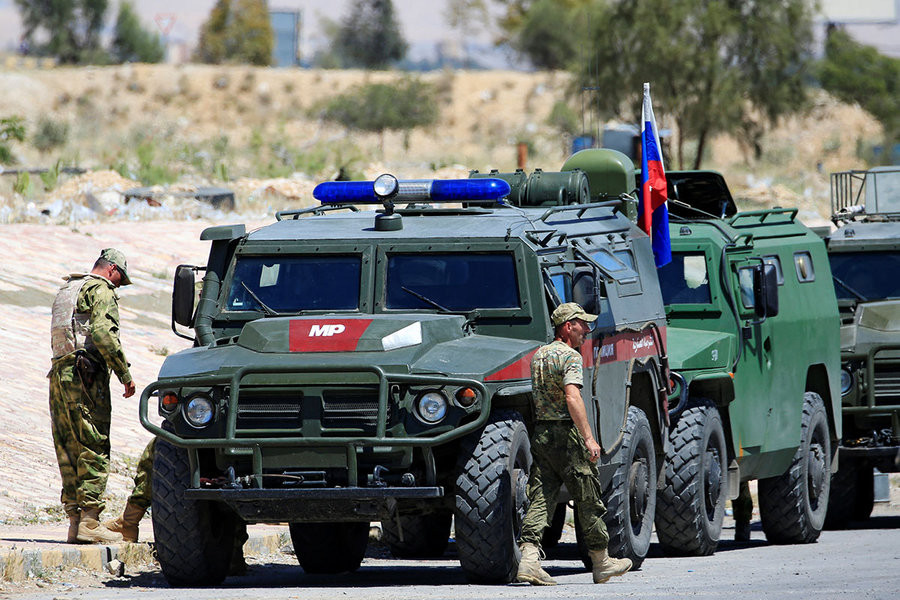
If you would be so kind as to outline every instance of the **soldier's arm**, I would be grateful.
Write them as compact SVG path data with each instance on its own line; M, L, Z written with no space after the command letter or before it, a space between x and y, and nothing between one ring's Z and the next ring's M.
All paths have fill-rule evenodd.
M600 457L600 446L595 440L588 421L585 407L579 386L575 384L569 383L565 385L565 395L568 411L576 427L581 434L589 453L590 459L593 463Z
M91 338L107 365L116 375L120 382L128 388L132 381L132 377L119 337L119 316L118 305L114 290L105 285L95 285L86 290L86 300L91 310L90 329Z

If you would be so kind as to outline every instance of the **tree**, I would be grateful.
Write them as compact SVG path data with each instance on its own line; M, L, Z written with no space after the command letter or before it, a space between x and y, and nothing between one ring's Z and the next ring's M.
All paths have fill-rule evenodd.
M875 48L857 43L846 32L833 28L829 33L825 47L825 55L818 66L818 76L824 89L843 101L857 103L881 122L884 129L886 147L892 147L900 138L900 60L880 54Z
M469 37L479 30L484 28L489 23L489 14L485 0L447 0L444 13L449 28L458 30L460 35L460 41L465 57L465 67L470 67L469 47L467 43Z
M332 41L333 52L340 58L344 66L371 69L384 68L392 62L399 61L405 57L408 47L395 16L392 0L353 0Z
M692 166L699 169L710 136L720 132L745 133L758 153L760 136L783 116L804 107L806 100L806 81L811 65L812 23L814 9L810 0L746 0L742 2L724 2L713 0L620 0L596 7L591 16L592 30L588 38L594 42L593 60L579 68L579 86L595 88L591 94L599 111L635 119L640 113L642 83L649 82L658 114L675 122L678 164L685 165L684 144L690 138L698 143Z
M35 53L55 57L61 62L71 64L80 63L105 62L106 56L100 44L100 35L109 0L15 0L23 25L23 38ZM37 43L37 39L45 37L47 42Z
M496 22L502 33L494 42L499 45L508 44L516 53L529 60L537 69L562 69L584 59L580 51L584 44L589 8L597 0L493 0L506 8Z
M120 5L110 50L111 58L117 63L132 62L157 63L163 60L165 52L159 37L143 28L131 2L122 2Z
M266 66L271 64L274 36L268 14L267 0L217 0L207 20L201 28L195 58L201 62L217 64L228 61Z
M417 79L406 79L396 84L368 84L331 99L327 104L318 109L323 119L339 123L349 129L381 133L381 144L383 150L384 134L386 130L401 130L407 133L417 127L434 124L438 116L438 109L434 87Z

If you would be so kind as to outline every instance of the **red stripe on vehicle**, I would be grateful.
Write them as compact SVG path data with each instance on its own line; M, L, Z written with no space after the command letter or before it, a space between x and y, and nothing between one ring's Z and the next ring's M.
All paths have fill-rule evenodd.
M662 352L651 329L649 327L639 332L624 332L606 337L601 340L589 340L582 345L581 352L587 368L597 364L604 364L658 355ZM664 344L666 337L666 327L660 327L660 334Z
M531 360L537 349L530 352L518 360L503 368L485 377L485 381L496 381L522 379L530 379L531 375Z
M292 320L289 325L289 351L294 352L329 352L352 351L357 348L360 338L371 323L373 319L322 319L320 320Z

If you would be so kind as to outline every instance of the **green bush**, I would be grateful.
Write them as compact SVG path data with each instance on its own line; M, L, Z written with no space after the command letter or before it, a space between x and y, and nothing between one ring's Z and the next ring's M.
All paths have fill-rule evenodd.
M32 138L32 144L39 152L44 153L48 152L63 145L67 142L69 133L69 123L54 120L48 117L41 117L38 123L34 134Z
M332 99L323 107L318 108L323 119L339 123L350 129L374 132L383 132L387 130L410 130L416 127L431 125L438 119L438 108L434 86L409 77L393 85L380 83L364 85L345 94Z
M18 116L4 118L0 119L0 163L10 163L14 162L14 157L8 142L15 141L24 141L25 137L25 128L23 118Z

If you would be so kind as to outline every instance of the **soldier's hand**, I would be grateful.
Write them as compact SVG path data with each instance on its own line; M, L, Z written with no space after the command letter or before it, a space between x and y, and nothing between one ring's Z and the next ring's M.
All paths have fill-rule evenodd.
M123 398L128 398L135 394L136 389L134 381L131 381L125 384L124 383L125 390L123 394Z
M598 443L594 439L590 439L586 441L586 446L588 451L590 462L596 462L599 458L601 453L601 449Z

